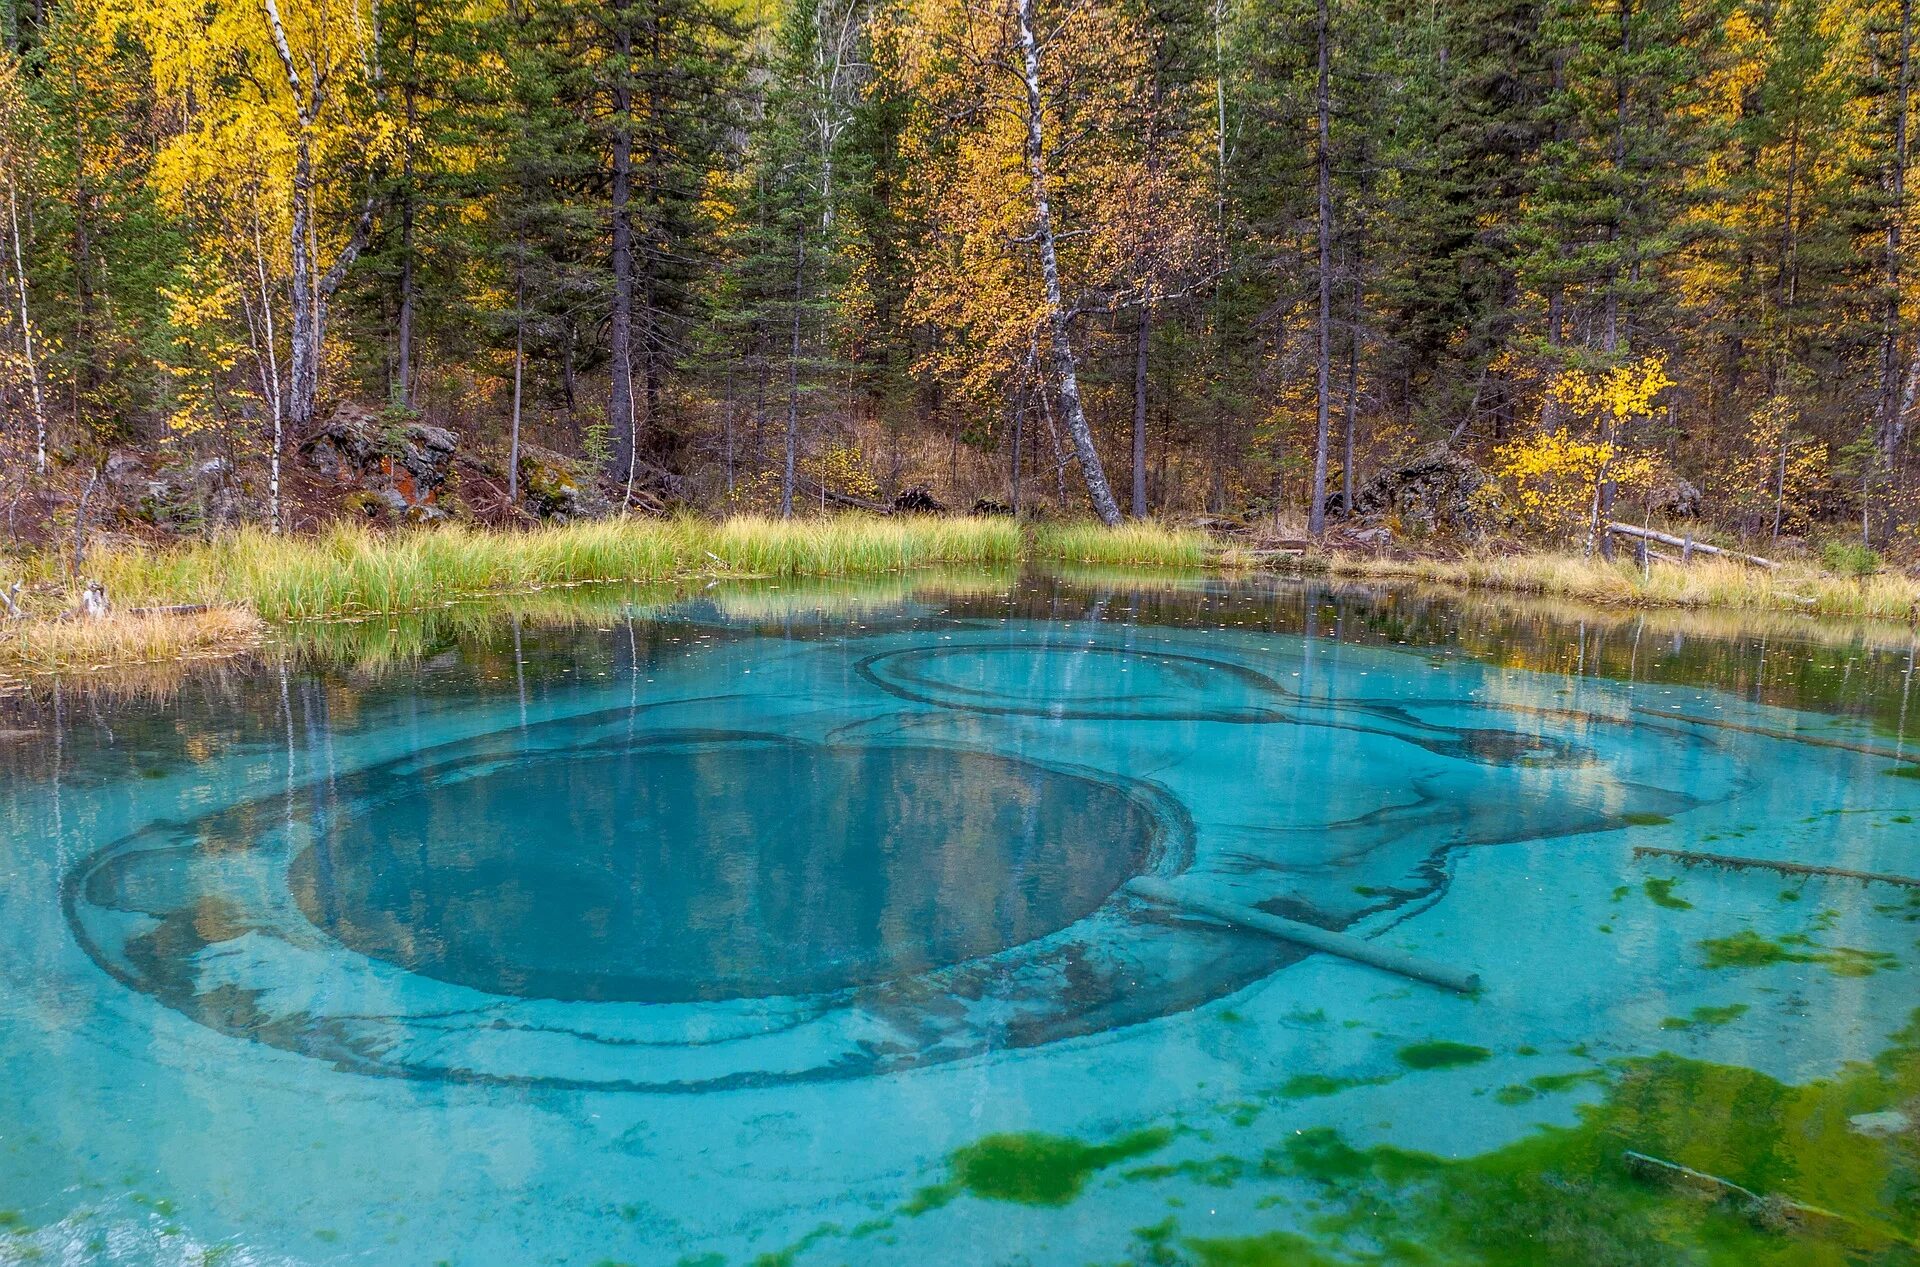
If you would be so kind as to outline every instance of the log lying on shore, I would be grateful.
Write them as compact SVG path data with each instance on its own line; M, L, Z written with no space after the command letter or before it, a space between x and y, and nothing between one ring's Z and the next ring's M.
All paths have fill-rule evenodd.
M1479 975L1361 939L1273 915L1242 904L1187 893L1160 879L1139 876L1126 886L1135 895L1168 906L1197 912L1239 928L1244 928L1461 993L1476 994L1482 986Z
M1749 555L1662 532L1616 522L1607 522L1606 532L1649 542L1656 542L1681 549L1683 563L1692 554L1698 553L1728 558L1756 567L1771 570L1779 566L1777 562L1758 556Z
M138 607L127 609L127 614L134 616L180 616L204 613L211 610L211 605L202 603Z
M1830 866L1803 864L1748 857L1646 846L1636 846L1633 851L1634 857L1653 856L1676 859L1688 865L1708 864L1736 869L1759 868L1794 875L1819 875L1920 888L1920 879L1889 873L1868 872Z

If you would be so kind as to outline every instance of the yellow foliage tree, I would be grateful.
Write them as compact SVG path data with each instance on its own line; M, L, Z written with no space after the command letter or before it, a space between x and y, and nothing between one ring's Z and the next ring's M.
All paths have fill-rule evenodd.
M375 207L367 175L393 143L395 128L383 109L375 73L377 21L368 0L82 0L92 6L100 39L132 38L148 50L157 94L179 126L155 158L155 184L166 204L195 218L223 255L240 266L225 280L268 303L276 281L284 277L288 299L289 371L282 385L276 369L272 391L285 393L285 419L297 431L310 425L319 388L329 301L367 240ZM233 251L235 241L256 249Z
M1565 419L1565 426L1541 425L1501 446L1495 453L1495 472L1507 487L1514 512L1529 527L1552 534L1571 535L1584 525L1588 553L1596 544L1606 488L1645 488L1658 471L1652 455L1628 449L1622 442L1623 432L1634 423L1654 416L1658 395L1672 385L1662 357L1651 355L1600 370L1569 369L1556 376L1548 390L1542 416Z

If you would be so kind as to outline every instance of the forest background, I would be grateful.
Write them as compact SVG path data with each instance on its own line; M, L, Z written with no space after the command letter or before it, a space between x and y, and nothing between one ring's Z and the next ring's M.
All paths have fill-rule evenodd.
M525 517L547 461L647 506L759 512L887 500L917 486L947 505L1065 514L1209 516L1322 530L1373 476L1440 442L1487 471L1485 522L1546 543L1581 543L1598 518L1680 520L1756 542L1851 540L1910 555L1920 528L1911 427L1920 380L1910 194L1913 0L9 0L0 16L0 295L0 496L11 536L70 535L114 457L209 474L225 494L133 513L168 531L211 532L231 520L300 529L351 509L295 493L288 456L346 400L396 434L429 423L455 433L472 475L449 486L443 508L493 519Z

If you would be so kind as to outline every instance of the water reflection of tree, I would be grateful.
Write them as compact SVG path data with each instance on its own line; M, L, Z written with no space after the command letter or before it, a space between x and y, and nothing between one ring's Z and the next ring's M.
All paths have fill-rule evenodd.
M598 674L644 681L672 657L760 635L809 640L859 635L914 619L1087 620L1317 637L1324 642L1371 646L1548 673L1723 690L1760 703L1859 717L1896 736L1908 728L1914 633L1896 626L1747 613L1612 610L1505 595L1466 595L1432 588L1275 581L1224 582L1204 575L1097 573L1058 577L934 572L858 584L740 582L694 590L595 585L361 622L318 623L284 629L276 645L246 660L162 666L64 681L58 710L51 678L0 695L0 771L47 778L61 746L41 740L83 729L102 736L71 775L130 775L175 761L195 762L236 743L284 746L290 716L298 733L357 723L363 712L416 693L453 700L491 696L523 674L532 700ZM283 708L275 676L283 663L295 671L293 702ZM523 655L512 653L514 616L523 625Z

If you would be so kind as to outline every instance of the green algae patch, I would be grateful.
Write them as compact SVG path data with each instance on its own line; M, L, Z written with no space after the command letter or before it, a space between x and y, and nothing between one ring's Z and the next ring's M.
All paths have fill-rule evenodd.
M1372 1084L1380 1080L1339 1077L1320 1074L1300 1074L1290 1078L1278 1088L1277 1095L1287 1099L1303 1099L1329 1096L1354 1087Z
M1396 1057L1409 1068L1417 1070L1428 1070L1457 1067L1480 1063L1490 1058L1493 1053L1487 1048L1445 1040L1436 1040L1401 1047Z
M1648 878L1642 886L1647 898L1662 908L1677 910L1693 910L1693 903L1673 893L1677 880L1662 878Z
M1281 1231L1239 1239L1160 1239L1160 1246L1179 1249L1148 1261L1210 1267L1326 1267L1390 1262L1491 1267L1913 1267L1920 1262L1920 1138L1909 1132L1874 1137L1852 1130L1848 1118L1904 1105L1920 1095L1920 1011L1889 1051L1870 1063L1848 1065L1831 1079L1790 1086L1754 1070L1658 1055L1619 1062L1604 1100L1581 1108L1578 1126L1544 1128L1493 1152L1455 1160L1384 1145L1356 1149L1333 1129L1308 1130L1266 1154L1262 1175L1305 1181L1312 1195L1285 1202L1307 1236ZM1647 1177L1626 1164L1628 1150L1703 1172L1768 1198L1757 1204ZM1832 1212L1832 1217L1782 1218L1783 1201Z
M1889 768L1883 772L1895 777L1913 779L1920 779L1920 765L1909 764Z
M903 1212L915 1215L943 1205L962 1192L984 1199L1040 1206L1063 1206L1077 1197L1093 1174L1112 1165L1158 1150L1172 1139L1172 1130L1157 1128L1133 1132L1103 1144L1088 1144L1072 1138L1032 1132L989 1135L952 1153L950 1160L952 1178L945 1184L921 1191Z
M1661 1022L1661 1030L1682 1031L1702 1027L1716 1027L1730 1023L1749 1011L1751 1006L1742 1002L1721 1006L1703 1005L1694 1009L1688 1018L1668 1017Z
M1202 1267L1339 1267L1350 1260L1327 1256L1304 1238L1288 1232L1272 1232L1258 1237L1239 1239L1202 1239L1185 1242L1194 1262Z
M1672 818L1664 814L1649 812L1629 812L1621 816L1621 821L1630 826L1660 826L1672 823Z
M1776 939L1767 939L1749 929L1727 937L1706 939L1698 943L1704 954L1704 966L1709 969L1741 969L1765 967L1786 963L1821 964L1834 976L1861 977L1900 966L1898 957L1892 953L1822 945L1801 934L1789 934Z

